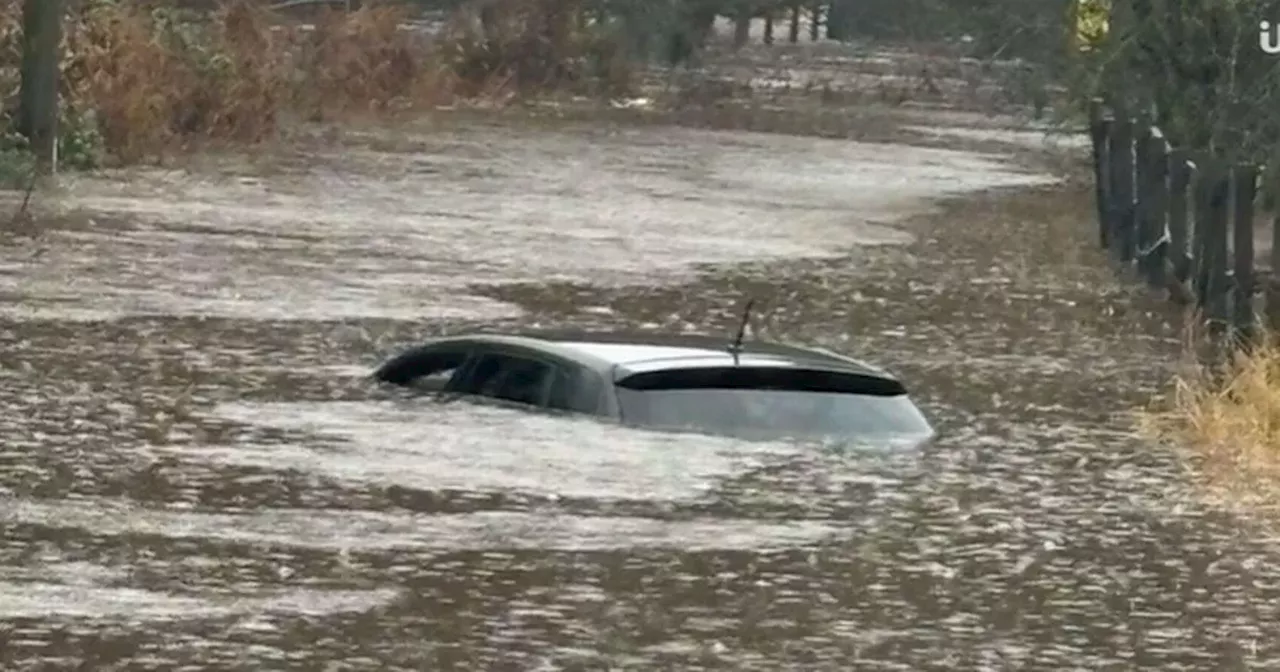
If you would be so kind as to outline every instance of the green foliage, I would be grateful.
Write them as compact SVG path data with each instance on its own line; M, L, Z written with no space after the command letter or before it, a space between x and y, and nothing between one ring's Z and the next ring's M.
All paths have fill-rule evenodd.
M101 165L104 149L103 141L94 114L78 112L63 95L59 102L58 143L59 167L67 169L92 169ZM13 106L9 105L0 116L0 186L7 188L25 188L35 166L35 157L31 152L26 138L18 132ZM8 101L16 100L20 85L20 74L17 65L22 56L22 32L17 21L0 25L0 90ZM99 6L114 4L118 0L85 0L82 11L90 11Z
M79 112L65 105L60 109L58 158L60 167L77 170L91 170L101 166L105 155L105 142L97 122L96 114L91 110Z
M79 112L64 103L59 109L58 136L58 169L91 170L102 166L105 150L105 145L93 111ZM3 120L4 133L0 135L0 186L7 188L25 186L25 181L34 168L35 157L30 150L28 140L16 130L16 125L10 115L4 115Z
M1213 152L1231 160L1262 161L1274 155L1280 140L1280 120L1273 112L1280 100L1280 56L1264 54L1258 44L1260 20L1280 21L1280 1L1242 2L1235 0L1204 0L1195 4L1178 0L1116 0L1112 15L1112 28L1101 52L1080 62L1087 75L1081 94L1106 96L1118 108L1137 113L1148 113L1174 143L1190 149Z
M34 175L36 162L34 154L30 151L27 139L15 131L9 130L0 135L0 188L7 189L21 189L26 187Z
M834 31L847 37L933 41L969 36L968 55L983 59L1021 59L1008 86L1023 91L1020 97L1044 106L1049 87L1065 85L1078 113L1093 96L1103 96L1127 113L1148 115L1179 147L1216 153L1231 160L1261 161L1280 154L1280 117L1273 112L1280 103L1280 56L1264 54L1258 45L1259 21L1280 22L1280 0L1112 0L1108 34L1100 48L1090 53L1073 50L1074 4L1068 0L1044 0L1033 3L1022 0L836 0L831 19Z
M194 55L197 62L206 63L212 60L218 54L212 47L213 41L210 35L211 23L199 14L190 10L163 6L151 9L150 16L157 37L168 47L180 53Z

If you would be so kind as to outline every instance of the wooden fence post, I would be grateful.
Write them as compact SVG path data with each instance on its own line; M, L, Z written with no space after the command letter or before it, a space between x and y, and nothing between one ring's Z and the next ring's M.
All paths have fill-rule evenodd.
M1170 261L1170 266L1175 279L1179 282L1185 282L1191 275L1191 262L1188 256L1188 188L1191 182L1191 173L1188 152L1176 149L1169 152L1169 186L1168 221L1170 244L1166 255Z
M1280 332L1280 179L1280 172L1274 175L1268 172L1267 177L1268 183L1271 188L1273 207L1276 211L1272 223L1272 229L1270 261L1271 268L1266 289L1265 309L1267 316L1267 326L1274 332Z
M1253 298L1254 286L1254 269L1253 220L1259 170L1255 165L1241 164L1233 169L1233 220L1232 225L1234 256L1233 287L1233 309L1232 320L1234 331L1247 340L1252 334L1254 323Z
M1206 315L1211 322L1221 325L1230 319L1227 297L1228 240L1229 232L1230 172L1218 165L1214 165L1205 172L1210 178L1207 182L1207 219L1204 234L1204 287L1201 304L1206 307Z
M18 118L18 129L28 140L41 172L50 173L56 171L56 160L60 48L62 28L62 0L25 0L23 8L23 46Z
M1142 255L1144 231L1146 227L1147 211L1150 205L1148 184L1150 180L1148 163L1150 146L1149 139L1153 130L1150 123L1144 118L1138 117L1133 120L1134 172L1134 200L1132 219L1133 235L1133 266L1139 277L1143 277L1146 269Z
M1135 239L1133 234L1134 192L1133 124L1130 119L1118 116L1113 120L1108 151L1110 162L1108 170L1110 178L1110 235L1113 257L1122 262L1129 262L1133 260Z
M1167 147L1163 136L1156 128L1150 128L1144 141L1142 174L1143 178L1139 200L1142 219L1139 223L1139 266L1150 285L1156 288L1166 287L1165 269L1167 253L1170 247L1166 234L1167 230L1168 185L1167 178L1168 168Z
M1104 249L1110 249L1110 226L1109 177L1108 172L1109 160L1107 152L1112 123L1105 115L1102 99L1092 99L1089 106L1090 128L1095 185L1095 199L1099 229L1100 246Z

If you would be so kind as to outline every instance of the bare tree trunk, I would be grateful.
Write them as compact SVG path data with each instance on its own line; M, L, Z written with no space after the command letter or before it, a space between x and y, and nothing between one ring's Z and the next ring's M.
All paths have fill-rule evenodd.
M763 41L765 45L772 45L774 42L774 24L773 26L774 18L771 11L766 11Z
M842 40L846 38L848 18L848 9L847 0L830 0L826 7L825 18L826 38L830 40Z
M55 168L58 112L59 60L62 29L62 0L25 0L23 11L23 51L18 119L19 131L27 138L43 172L52 172Z
M670 65L676 65L693 61L703 48L714 27L714 23L717 16L716 6L707 3L684 6L678 17L678 24L668 37L667 54Z
M544 66L545 72L544 76L550 79L559 79L563 74L562 69L564 65L574 17L574 8L563 2L546 3L542 19L544 23L542 34L546 50Z
M482 37L491 52L496 53L498 38L498 25L499 21L498 10L495 2L482 2L478 11L478 16L480 23Z
M823 3L819 1L812 1L810 4L811 20L809 27L809 37L811 42L818 41L820 33L820 26L822 22L823 10Z
M798 43L800 29L801 5L797 0L793 0L791 7L791 12L788 39L789 43L794 44Z
M693 18L694 38L694 45L695 51L700 51L706 46L708 39L713 34L717 13L714 7L709 5L697 12Z
M733 41L733 48L736 50L741 49L749 41L751 16L750 12L742 11L735 18Z

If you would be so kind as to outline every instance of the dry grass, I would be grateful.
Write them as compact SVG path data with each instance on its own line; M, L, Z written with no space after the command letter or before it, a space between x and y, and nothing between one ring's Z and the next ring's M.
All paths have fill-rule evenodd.
M483 21L468 7L460 11L443 36L432 40L402 27L408 17L403 6L369 4L356 12L327 11L310 28L291 22L248 0L229 0L210 16L128 2L93 0L67 16L63 103L72 119L91 119L108 155L121 162L135 162L206 142L258 142L276 135L285 119L339 121L357 117L383 117L478 97L490 99L608 79L613 92L629 77L608 41L584 28L578 0L500 0L496 20ZM0 83L10 95L16 94L21 47L21 0L0 0Z
M356 116L380 115L450 102L457 85L438 58L420 38L400 29L407 17L403 8L364 7L350 14L340 11L326 11L319 18L312 32L299 34L291 53L296 55L293 104L309 118L318 120Z
M1202 353L1206 339L1196 330L1188 328L1182 373L1175 378L1172 394L1139 414L1139 426L1145 435L1180 449L1194 478L1207 489L1209 496L1233 508L1242 508L1253 513L1280 513L1280 340L1275 333L1264 337L1260 344L1245 351L1237 351L1225 358ZM1210 365L1203 362L1217 360L1220 364Z

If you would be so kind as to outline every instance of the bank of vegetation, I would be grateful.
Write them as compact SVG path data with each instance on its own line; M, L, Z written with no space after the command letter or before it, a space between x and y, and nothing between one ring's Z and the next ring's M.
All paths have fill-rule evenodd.
M393 116L466 99L493 97L515 90L560 88L597 89L613 95L629 86L629 72L602 28L588 31L572 23L572 3L547 0L501 0L498 13L480 25L460 13L434 38L406 27L411 8L401 5L367 5L354 11L323 10L303 22L279 14L252 1L230 0L209 11L114 0L87 0L66 10L61 64L59 164L68 168L96 166L107 160L125 163L149 160L192 145L214 142L257 142L270 137L291 120L336 120L364 116ZM22 2L14 0L0 16L0 84L15 102L20 88L23 41ZM5 106L3 149L10 158L21 157L24 139L17 134L16 102Z
M779 23L779 42L794 28L800 12L821 17L823 37L919 44L972 39L965 49L977 58L1022 59L1032 88L1047 89L1067 72L1067 12L1056 6L1027 11L1015 0L823 0L404 0L303 3L259 0L64 0L58 166L68 168L147 161L196 145L227 142L250 143L272 137L292 121L407 115L442 106L567 92L605 99L631 94L642 72L696 64L718 18L737 23L736 46L742 46L750 20L765 18ZM16 117L23 47L23 5L31 0L0 0L0 83L7 95L0 139L0 169L29 163ZM445 19L440 31L424 30L417 19L425 12Z
M1260 25L1280 22L1280 2L1273 0L1245 3L1222 0L1188 3L1177 0L1115 0L1111 3L1111 26L1106 39L1089 58L1090 88L1120 115L1157 126L1172 146L1188 150L1197 165L1228 167L1242 163L1270 166L1259 183L1264 220L1274 211L1280 183L1272 172L1280 163L1280 119L1274 112L1280 102L1280 58L1261 48ZM1146 434L1184 450L1193 473L1215 493L1251 508L1280 505L1280 348L1275 334L1261 333L1251 347L1222 356L1191 356L1164 396L1140 420ZM1197 337L1188 339L1188 353L1206 348L1205 330L1195 329ZM1192 315L1192 323L1201 324L1200 315Z
M1182 455L1195 481L1215 500L1231 508L1253 513L1280 514L1280 342L1271 334L1252 350L1233 352L1209 365L1204 357L1191 354L1203 349L1203 337L1189 339L1183 370L1172 382L1172 388L1139 416L1139 425L1146 436L1164 443Z

